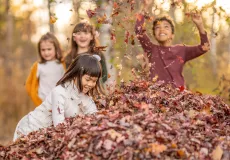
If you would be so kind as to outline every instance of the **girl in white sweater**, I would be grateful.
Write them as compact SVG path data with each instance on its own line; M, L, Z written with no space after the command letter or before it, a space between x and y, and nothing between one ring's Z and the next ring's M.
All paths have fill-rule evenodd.
M62 78L57 82L57 85L50 93L42 104L21 119L18 124L15 131L14 136L14 141L18 138L23 135L27 135L31 132L54 125L55 126L65 121L65 118L69 117L73 117L80 114L91 114L97 112L96 106L94 102L90 96L95 96L103 92L100 86L99 79L101 76L101 72L100 57L97 55L85 54L81 54L74 60Z

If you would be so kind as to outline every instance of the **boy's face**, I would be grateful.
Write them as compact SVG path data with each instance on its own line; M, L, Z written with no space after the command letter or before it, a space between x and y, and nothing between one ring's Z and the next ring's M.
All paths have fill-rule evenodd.
M154 28L155 29L154 31L154 35L156 39L159 42L157 43L163 44L168 43L169 43L169 41L171 46L171 42L174 36L173 32L172 34L172 29L170 23L166 21L162 20L164 21L158 21Z

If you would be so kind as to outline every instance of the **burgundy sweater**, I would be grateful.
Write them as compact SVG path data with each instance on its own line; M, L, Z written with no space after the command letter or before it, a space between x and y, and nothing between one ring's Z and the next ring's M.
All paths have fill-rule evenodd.
M143 26L144 22L144 16L140 16L139 20L136 21L135 30L138 39L144 50L147 54L149 61L151 64L150 70L150 74L151 78L158 76L158 80L162 80L166 83L171 83L175 85L176 87L183 86L184 86L184 78L182 74L183 67L186 62L199 56L203 54L208 51L202 49L202 47L205 43L209 44L207 34L201 34L200 32L200 41L201 41L200 45L192 46L186 46L181 44L179 45L175 45L167 47L153 44L145 33L145 32L142 26Z

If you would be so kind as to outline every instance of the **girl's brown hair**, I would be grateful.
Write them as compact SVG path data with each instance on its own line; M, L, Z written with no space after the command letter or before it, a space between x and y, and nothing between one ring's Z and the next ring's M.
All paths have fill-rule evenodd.
M104 92L101 87L100 82L100 80L99 80L102 74L102 70L101 65L98 59L92 55L87 53L88 54L84 53L86 54L81 54L77 56L68 68L66 72L62 78L57 82L57 85L64 85L65 82L72 81L77 82L77 87L80 93L83 90L82 85L82 78L84 75L88 75L92 77L97 77L98 79L96 83L96 87L95 87L91 90L90 90L88 94L94 97L95 96L100 94L104 94Z
M69 66L72 61L77 57L78 53L78 46L76 42L74 40L73 35L74 33L83 32L87 32L91 33L91 34L93 37L94 38L90 41L88 53L92 53L97 54L101 56L99 52L97 51L96 50L96 45L98 45L94 35L94 30L93 26L88 23L84 22L80 22L82 23L78 23L74 28L71 37L72 35L71 42L71 50L68 54L65 59L66 59L67 66Z
M58 61L61 62L63 57L62 56L62 52L59 41L58 40L52 33L48 32L47 33L43 35L40 39L38 43L38 50L40 61L40 63L44 63L47 61L42 57L40 47L41 47L41 43L44 41L48 41L52 43L53 43L53 44L55 48L55 54L56 52L55 56Z

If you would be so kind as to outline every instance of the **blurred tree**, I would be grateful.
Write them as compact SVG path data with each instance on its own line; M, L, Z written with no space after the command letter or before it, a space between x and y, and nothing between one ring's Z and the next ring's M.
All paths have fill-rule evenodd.
M52 1L48 0L47 6L50 20L49 26L50 30L50 32L54 33L54 24L52 22L52 18L56 18L52 16L54 15L51 14L51 5Z

